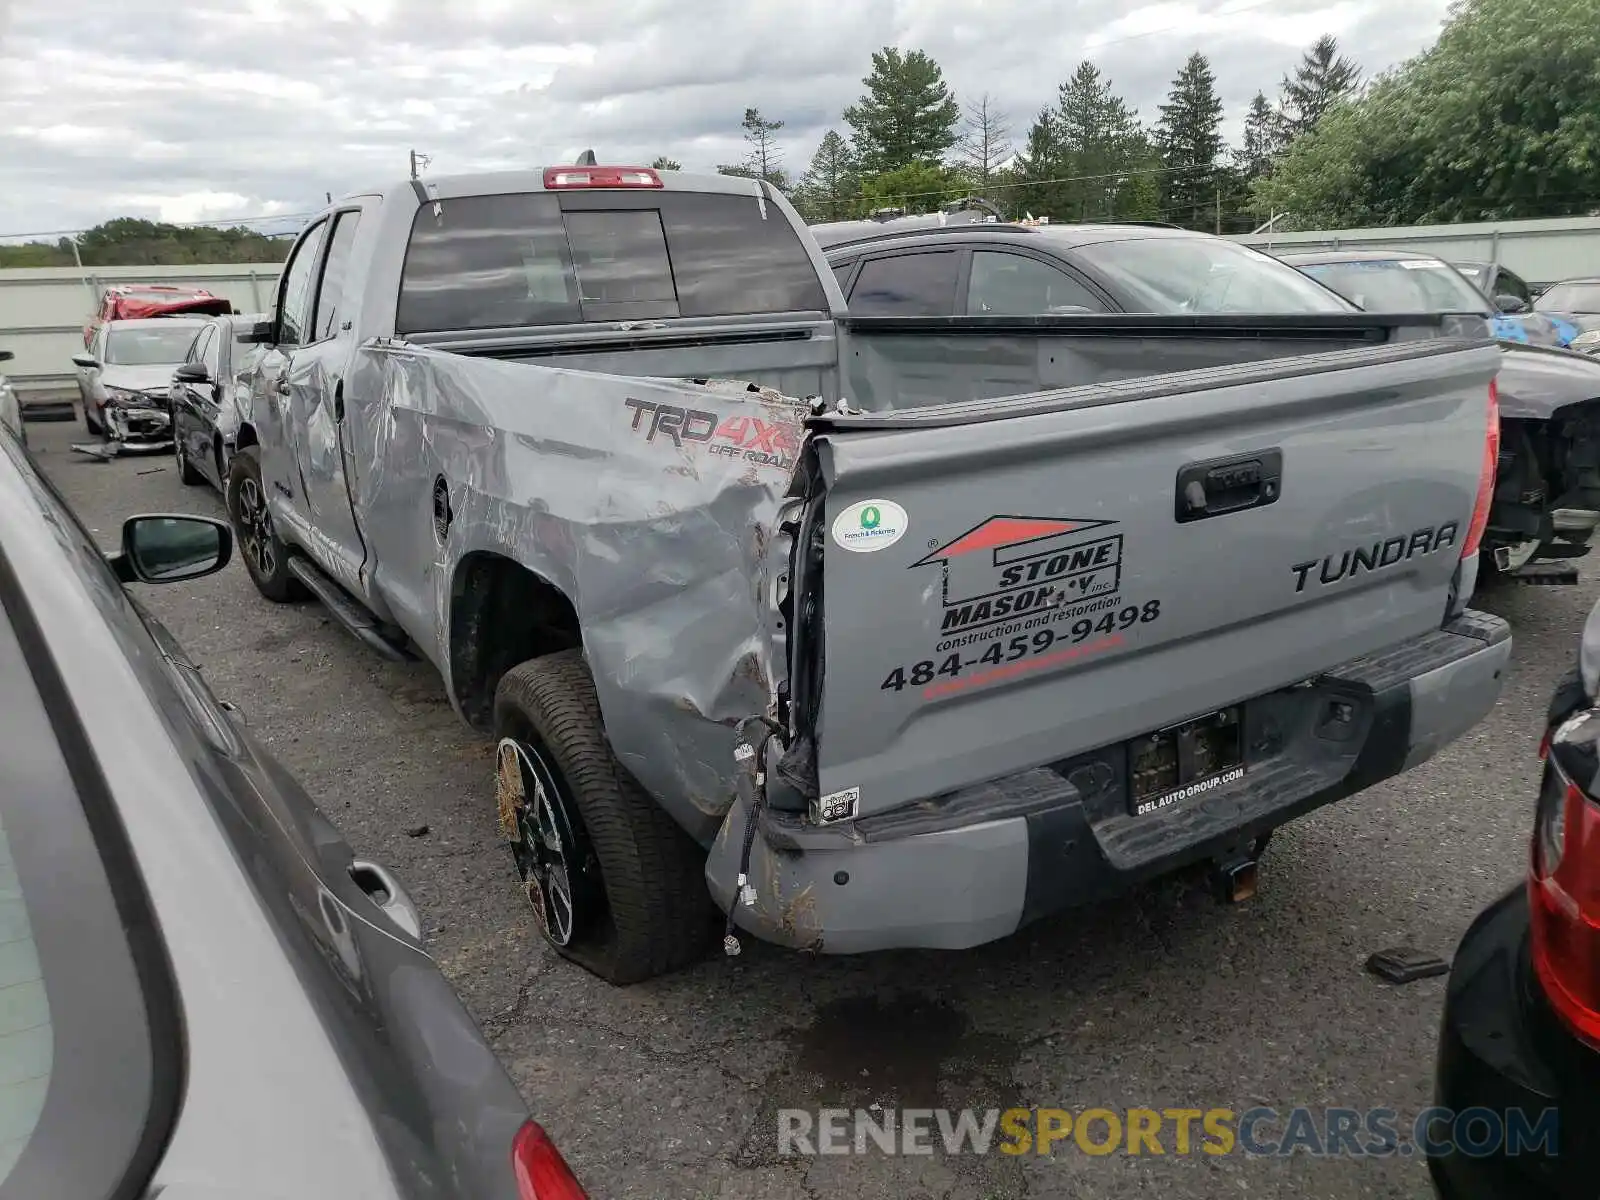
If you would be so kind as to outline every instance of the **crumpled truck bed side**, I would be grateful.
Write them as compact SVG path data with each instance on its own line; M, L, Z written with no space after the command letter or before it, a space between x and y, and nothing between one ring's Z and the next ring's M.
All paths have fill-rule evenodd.
M346 392L367 399L349 412L352 498L373 587L449 683L453 579L471 555L498 555L518 563L561 591L576 609L611 744L620 761L692 834L708 842L733 801L732 754L737 722L771 708L774 682L784 670L782 635L771 615L775 573L785 570L785 557L772 554L773 534L800 443L805 402L743 384L642 379L460 356L396 344L376 344L360 350Z

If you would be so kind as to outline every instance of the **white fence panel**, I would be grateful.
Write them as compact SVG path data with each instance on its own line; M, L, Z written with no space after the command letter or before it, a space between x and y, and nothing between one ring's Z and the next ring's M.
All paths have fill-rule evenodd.
M281 265L276 263L138 267L90 267L81 273L75 268L0 269L0 349L12 350L16 359L0 366L21 392L72 390L74 377L70 357L83 349L83 331L106 284L147 282L200 287L227 298L242 312L264 312L270 307Z

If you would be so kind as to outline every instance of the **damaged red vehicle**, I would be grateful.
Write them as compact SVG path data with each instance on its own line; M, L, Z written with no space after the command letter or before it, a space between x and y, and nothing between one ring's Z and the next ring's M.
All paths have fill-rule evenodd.
M98 310L84 329L84 346L89 348L97 327L105 322L180 314L211 315L231 315L236 311L231 302L204 289L182 286L147 283L109 285L103 292Z

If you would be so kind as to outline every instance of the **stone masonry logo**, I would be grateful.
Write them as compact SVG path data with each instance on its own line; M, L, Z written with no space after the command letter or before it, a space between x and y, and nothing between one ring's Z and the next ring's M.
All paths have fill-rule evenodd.
M917 560L912 569L938 564L943 572L941 634L973 629L1046 608L1064 610L1085 601L1115 595L1120 587L1123 537L1115 521L995 515Z

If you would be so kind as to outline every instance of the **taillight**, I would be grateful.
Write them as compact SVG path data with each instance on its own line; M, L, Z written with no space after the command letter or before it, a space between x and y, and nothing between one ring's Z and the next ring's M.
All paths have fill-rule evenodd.
M584 166L547 168L543 174L543 187L548 190L584 188L660 188L664 185L655 169L635 167Z
M1541 789L1532 848L1528 883L1532 958L1536 976L1553 1011L1578 1037L1600 1048L1600 806L1587 789L1595 786L1600 738L1600 714L1584 713L1564 723L1552 738Z
M1477 553L1487 526L1493 497L1500 446L1500 424L1496 380L1491 379L1488 390L1487 425L1479 483L1470 525L1462 545L1461 557L1468 557Z
M518 1188L519 1200L588 1200L587 1194L544 1129L530 1119L519 1130L513 1141L512 1154L513 1166Z

